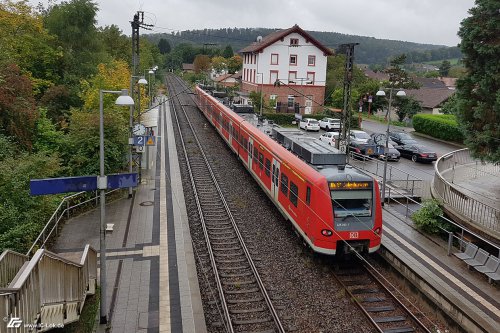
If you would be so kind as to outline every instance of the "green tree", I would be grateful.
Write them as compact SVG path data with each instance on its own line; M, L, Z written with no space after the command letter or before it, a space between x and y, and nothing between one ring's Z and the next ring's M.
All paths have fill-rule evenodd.
M214 69L217 74L219 74L226 70L227 70L227 59L223 57L219 56L211 58L211 63L213 69Z
M423 206L411 216L417 227L425 232L433 234L439 233L441 229L444 225L441 221L440 217L443 213L441 209L437 200L431 199L423 202Z
M222 54L223 57L228 59L232 57L233 57L234 53L232 48L231 45L227 45L224 50Z
M500 162L500 61L500 45L498 41L500 34L500 20L498 0L476 0L475 7L469 10L470 17L463 20L458 34L462 39L460 47L464 56L463 61L467 71L467 75L458 81L457 88L458 110L457 116L465 131L465 142L475 157L494 162Z
M443 60L439 68L439 72L440 76L444 77L448 76L449 72L451 68L451 63L447 60Z
M77 85L80 79L89 77L94 74L98 63L103 62L106 55L101 39L98 38L98 31L96 27L96 17L98 9L96 3L90 0L72 0L70 1L64 1L59 4L51 5L46 12L44 19L44 23L49 32L57 36L57 42L63 51L63 61L60 66L65 82L69 83L73 86Z
M98 35L101 41L105 51L110 57L116 60L123 60L131 65L131 43L130 38L123 34L121 30L115 25L111 25L100 29Z
M171 51L171 47L169 41L163 38L161 38L158 43L158 47L161 54L163 54L163 55L168 53Z
M457 113L458 102L456 93L455 95L454 93L443 105L440 111L441 113L446 114L451 114L456 115Z
M232 74L237 72L241 70L243 65L243 62L241 56L237 55L235 55L227 59L227 62L228 72Z
M396 101L395 105L397 106L396 113L398 116L399 121L403 121L406 117L411 118L416 114L421 111L421 107L420 102L415 99L412 97L408 97L402 98L396 97Z

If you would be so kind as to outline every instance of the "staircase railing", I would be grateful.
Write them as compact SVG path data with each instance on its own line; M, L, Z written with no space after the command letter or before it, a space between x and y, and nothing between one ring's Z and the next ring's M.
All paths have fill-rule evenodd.
M29 262L25 262L6 288L0 288L0 316L4 319L0 321L0 333L7 332L11 328L16 328L16 332L46 331L50 329L63 326L78 319L87 295L94 293L97 275L97 252L87 244L78 262L73 262L63 257L43 249L38 249ZM19 266L19 260L12 260L12 266Z

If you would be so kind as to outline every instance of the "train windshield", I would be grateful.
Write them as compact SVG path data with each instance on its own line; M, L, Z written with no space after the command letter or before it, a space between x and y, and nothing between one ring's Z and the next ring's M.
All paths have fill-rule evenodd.
M372 216L372 190L332 190L331 193L332 202L334 214L334 217L346 217L350 216L361 217L368 217Z

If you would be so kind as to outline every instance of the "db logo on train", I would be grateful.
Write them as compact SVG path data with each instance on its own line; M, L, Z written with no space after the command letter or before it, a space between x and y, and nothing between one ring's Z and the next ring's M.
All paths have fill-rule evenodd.
M357 232L350 232L349 234L349 238L352 239L357 238L359 237L359 233Z

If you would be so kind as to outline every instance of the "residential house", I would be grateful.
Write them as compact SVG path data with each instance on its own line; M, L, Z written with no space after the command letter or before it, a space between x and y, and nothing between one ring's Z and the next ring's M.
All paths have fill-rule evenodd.
M278 112L292 112L306 114L322 111L325 97L325 84L326 78L327 56L333 55L333 52L302 29L297 24L290 28L274 32L264 37L260 37L253 43L240 51L243 59L242 82L240 95L243 104L249 104L249 94L253 91L262 92L264 97L273 104L276 102Z
M182 65L182 70L185 72L194 73L194 64L184 63Z
M216 76L213 80L216 86L221 87L234 87L238 85L240 80L241 80L241 73L237 72L233 74L224 74Z
M454 90L449 89L446 87L437 88L427 87L422 87L419 89L415 89L405 90L406 94L411 97L419 101L422 107L422 113L435 114L440 114L440 110L443 104L454 94Z

